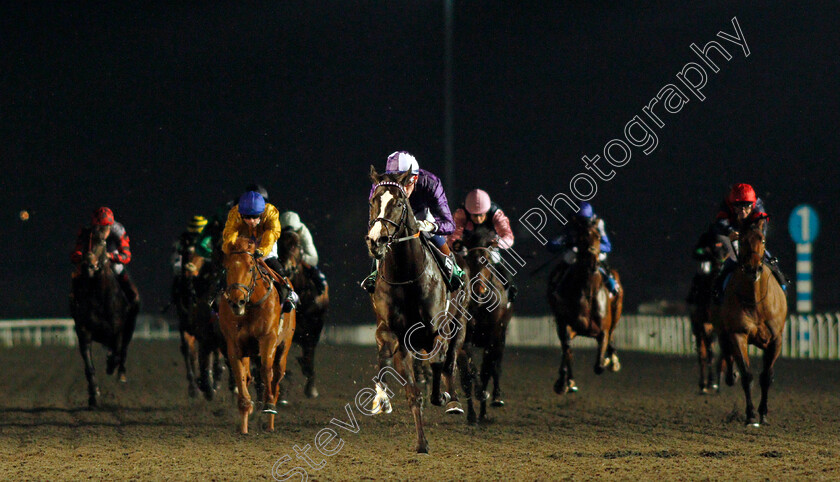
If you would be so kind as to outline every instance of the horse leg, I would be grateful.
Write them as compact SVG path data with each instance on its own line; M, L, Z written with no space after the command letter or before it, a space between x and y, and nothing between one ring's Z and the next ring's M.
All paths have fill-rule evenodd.
M742 333L730 335L730 345L733 349L735 361L741 374L741 383L745 394L746 404L746 425L758 426L755 420L756 418L755 410L752 399L751 390L753 378L748 355L748 344L747 335Z
M193 362L193 353L195 350L195 345L196 341L194 337L188 334L182 329L180 331L180 350L184 360L186 371L186 375L188 386L188 396L194 399L197 395L198 388L196 383L195 366Z
M599 375L602 374L609 363L609 361L606 357L606 354L608 341L606 332L602 331L596 338L598 345L597 355L596 362L594 366L594 372Z
M210 351L208 356L213 358L213 369L212 376L213 384L212 388L214 392L219 390L221 387L221 380L227 368L224 357L220 349Z
M259 342L260 360L260 377L264 385L263 393L261 394L262 406L262 413L268 415L268 424L266 429L269 433L274 431L274 420L276 413L276 403L279 392L279 384L282 374L275 372L275 359L278 350L283 350L283 343L278 348L276 337L262 337ZM280 360L277 361L279 366Z
M774 365L780 354L781 350L781 346L780 339L776 339L770 343L764 351L763 356L763 369L760 376L761 398L758 409L761 424L767 423L768 403L768 392L774 378Z
M415 423L417 437L416 450L417 453L428 453L429 448L427 440L425 436L422 415L422 399L415 380L413 363L411 354L400 350L395 353L393 358L395 367L398 372L407 382L405 386L406 397L413 416Z
M707 386L707 392L710 393L718 389L718 383L712 369L715 363L715 357L714 348L715 336L713 332L706 335L707 357L706 361L707 377L706 388Z
M88 391L89 397L88 401L89 407L93 408L98 406L98 399L100 395L100 391L96 379L94 366L91 353L91 340L89 334L76 330L79 342L79 348L85 367L85 374L88 384Z
M465 343L459 353L457 361L460 374L462 387L465 393L467 409L467 422L472 425L476 423L476 414L473 402L473 397L472 393L474 380L474 374L472 364L472 348L471 344Z
M198 358L200 378L198 384L199 389L202 391L206 400L211 401L214 397L216 389L214 382L214 375L210 367L210 361L216 351L208 347L206 342L202 342L198 344ZM220 361L216 360L216 364Z
M505 341L504 335L501 339L493 343L489 352L491 362L493 383L494 385L492 406L497 407L501 407L505 404L501 394L500 379L502 371L502 363Z
M306 384L304 388L304 393L307 398L317 398L319 393L315 385L315 374L314 365L315 343L307 340L302 347L302 357L298 359L302 373L306 378Z
M452 415L462 415L464 411L458 398L454 375L458 348L456 345L462 345L462 343L457 343L457 337L451 339L448 344L442 367L442 375L447 387L447 392L443 395L449 400L442 400L446 407L445 413Z
M560 338L561 346L561 363L559 371L559 377L554 386L555 393L562 395L568 393L569 391L576 392L577 388L573 380L572 367L573 356L570 345L571 341L571 329L567 326L558 327L558 334Z
M709 354L707 342L706 338L702 332L695 332L696 346L699 368L699 393L702 395L709 392L706 384L706 372L709 368L707 365Z
M136 324L136 319L139 308L139 295L135 291L135 301L132 302L124 319L124 324L121 333L118 335L119 345L117 352L119 357L117 374L120 382L124 384L127 380L125 364L127 360L127 349L132 339Z
M237 388L238 408L240 416L240 433L244 434L248 434L248 417L253 411L253 406L248 387L250 376L250 359L246 357L241 358L237 356L233 346L228 345L228 353L232 355L230 361L233 377L235 380Z

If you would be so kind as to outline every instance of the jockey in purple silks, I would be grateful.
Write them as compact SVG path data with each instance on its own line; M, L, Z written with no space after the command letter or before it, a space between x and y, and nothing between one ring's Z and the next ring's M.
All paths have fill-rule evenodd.
M419 164L414 156L405 151L396 151L389 156L386 163L386 174L404 173L410 170L414 175L404 189L409 197L409 202L419 225L419 229L433 242L442 253L450 258L451 262L444 263L451 268L452 273L444 273L450 277L450 286L456 291L463 282L464 273L458 266L453 257L446 242L446 237L454 232L455 226L445 193L440 179L430 172L419 168ZM374 271L360 284L366 291L373 293L378 272L375 266ZM376 186L372 186L369 197L373 195Z

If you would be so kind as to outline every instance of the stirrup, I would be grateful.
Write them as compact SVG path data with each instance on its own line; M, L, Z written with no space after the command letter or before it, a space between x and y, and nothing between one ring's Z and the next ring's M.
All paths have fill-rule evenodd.
M376 281L378 274L378 270L375 270L359 284L366 291L372 295L375 291Z

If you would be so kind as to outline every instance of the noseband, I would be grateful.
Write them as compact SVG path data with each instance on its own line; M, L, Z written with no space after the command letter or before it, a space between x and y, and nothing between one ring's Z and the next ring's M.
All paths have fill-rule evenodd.
M250 303L250 299L255 289L257 280L260 279L268 279L266 275L262 271L257 268L257 264L254 258L254 254L248 251L235 251L230 253L230 255L239 254L247 254L254 260L249 269L251 280L250 284L246 285L241 283L234 283L230 285L225 289L224 296L228 301L230 298L230 290L234 289L238 289L245 292L245 297L244 299L247 306L253 307L261 305L266 300L273 288L273 283L269 279L268 288L265 294L261 299L254 303Z

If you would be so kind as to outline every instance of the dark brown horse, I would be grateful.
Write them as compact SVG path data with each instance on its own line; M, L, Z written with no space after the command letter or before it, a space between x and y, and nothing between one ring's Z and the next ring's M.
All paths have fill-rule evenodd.
M248 434L248 416L254 411L248 388L251 379L249 358L258 356L260 360L260 378L267 383L263 395L263 413L268 415L267 431L273 431L280 382L285 374L287 358L295 329L295 312L291 311L282 316L280 299L269 274L254 258L255 243L247 238L240 237L225 257L224 264L227 274L227 287L218 303L221 329L227 344L227 353L238 390L238 407L240 415L240 432Z
M720 331L723 352L727 359L737 364L746 398L746 424L756 426L767 422L768 404L768 392L774 376L774 365L781 352L787 312L787 301L783 290L769 268L764 264L765 238L763 232L766 219L761 218L739 234L738 265L725 290L722 305L712 308L713 320ZM761 397L758 409L759 422L757 422L751 392L753 376L747 351L749 343L763 350L763 370L760 375Z
M220 329L217 315L206 302L210 292L214 288L213 284L212 264L192 250L186 250L182 255L183 262L180 273L173 281L172 301L175 306L179 321L179 330L181 342L181 352L185 361L188 385L188 396L195 397L199 389L207 400L213 400L216 391L221 387L221 379L226 367L226 361L224 356L225 342ZM233 391L234 385L231 377L229 386Z
M714 345L717 341L717 333L713 326L710 313L714 280L721 268L728 251L724 242L718 235L710 231L702 235L695 249L694 258L700 263L697 271L694 276L688 302L692 331L695 338L699 369L699 394L706 394L719 390L721 370L726 368L724 357L720 357L715 365Z
M85 366L85 373L88 383L89 407L97 407L100 391L96 380L91 351L92 342L102 343L108 350L106 373L111 376L116 369L119 382L127 382L125 365L127 356L127 350L135 328L137 314L139 309L139 302L130 303L121 289L106 251L104 241L98 242L93 235L90 249L84 254L78 270L73 276L70 306L79 343L79 347Z
M467 322L465 340L458 361L464 391L467 398L467 423L476 423L476 415L472 400L473 386L476 398L480 401L479 419L483 420L486 416L487 399L491 397L487 390L491 377L494 385L492 406L503 407L504 402L501 396L500 380L507 327L512 315L512 311L503 282L497 275L498 269L489 267L493 256L492 248L497 244L495 231L486 229L479 229L464 238L463 247L468 251L463 261L470 280L468 287L470 296L467 311L471 316ZM474 347L483 349L482 363L480 373L480 384L476 384L477 372L474 362Z
M284 271L283 275L288 277L300 298L297 310L297 325L294 335L293 342L299 345L302 350L302 356L297 359L303 374L306 378L304 393L307 398L315 398L319 395L315 383L315 370L314 361L315 349L318 343L322 332L329 303L329 287L325 286L324 292L318 295L315 284L307 274L302 259L300 236L294 230L283 230L278 242L278 259L283 267ZM281 386L280 404L286 404L286 381Z
M429 249L437 249L424 246L405 188L411 177L412 173L379 175L371 166L371 179L375 186L370 198L369 231L365 239L370 256L379 261L378 276L371 299L377 320L376 336L379 372L372 412L391 412L389 397L393 396L384 380L385 374L396 369L400 379L393 372L390 376L405 386L406 396L414 418L417 438L416 449L417 453L428 453L428 445L423 428L421 394L416 382L414 364L414 358L429 359L433 373L431 403L438 406L446 404L448 413L463 413L456 395L453 379L456 357L464 338L461 304L465 295L464 291L459 291L455 301L449 300L445 283ZM441 377L445 381L448 392L441 392Z
M575 244L577 251L576 261L563 274L558 266L550 278L548 289L548 300L554 314L557 331L562 347L562 359L559 371L559 377L554 386L554 391L559 394L577 390L572 371L572 354L570 343L577 334L597 339L598 349L594 369L596 374L600 374L607 368L616 373L621 367L616 351L611 342L612 333L618 323L622 312L624 289L619 290L618 295L611 294L605 284L599 269L600 241L600 233L595 220L584 229L579 230ZM616 282L619 282L618 273L613 270L612 274Z

